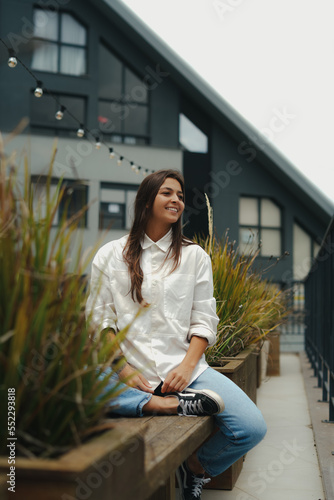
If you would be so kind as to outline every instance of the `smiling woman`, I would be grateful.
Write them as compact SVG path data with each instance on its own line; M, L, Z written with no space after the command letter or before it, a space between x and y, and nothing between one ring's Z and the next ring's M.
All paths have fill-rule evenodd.
M181 174L174 170L160 170L146 177L140 186L136 196L134 221L129 235L106 244L98 252L92 264L91 287L86 311L96 328L96 333L117 341L117 331L135 319L119 347L121 359L118 373L110 383L119 384L126 390L108 408L108 412L123 416L141 417L145 414L178 414L184 416L213 416L220 431L179 467L178 475L187 499L200 498L200 492L207 479L203 479L205 471L212 476L220 474L261 440L265 433L266 427L260 412L244 392L226 377L208 366L204 353L207 347L215 343L218 319L213 291L212 270L210 257L201 247L184 237L181 231L181 216L184 209L184 181Z
M153 241L157 241L168 232L172 224L179 220L184 210L184 195L180 184L177 179L170 178L166 178L160 188L153 204L151 216L146 227L146 233Z

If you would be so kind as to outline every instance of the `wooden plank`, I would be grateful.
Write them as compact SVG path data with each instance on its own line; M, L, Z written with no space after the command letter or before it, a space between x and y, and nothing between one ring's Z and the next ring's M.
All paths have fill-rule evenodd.
M136 430L130 429L126 432L122 429L115 428L77 448L58 459L46 460L41 460L18 458L16 462L16 487L15 498L19 499L32 500L38 498L46 498L50 500L85 498L92 500L110 500L111 494L123 500L133 500L136 496L137 485L141 482L144 475L144 441L137 435ZM6 466L2 464L1 471L5 475L8 471L8 462Z
M150 500L175 500L175 474L174 472L166 482L164 486L161 487L147 499Z

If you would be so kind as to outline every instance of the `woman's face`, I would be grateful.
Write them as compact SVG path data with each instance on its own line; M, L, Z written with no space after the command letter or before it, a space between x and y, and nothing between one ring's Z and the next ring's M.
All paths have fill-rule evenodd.
M160 225L170 226L174 223L178 221L182 214L184 209L183 192L180 184L175 178L167 178L160 187L153 204L150 218L151 222L155 222Z

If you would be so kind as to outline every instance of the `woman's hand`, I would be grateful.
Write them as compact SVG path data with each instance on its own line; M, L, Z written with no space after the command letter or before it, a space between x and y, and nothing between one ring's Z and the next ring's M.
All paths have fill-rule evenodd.
M127 362L124 367L120 372L118 376L121 381L127 385L145 392L152 393L154 392L152 387L144 376L141 374L130 365Z
M182 392L189 384L193 370L193 368L188 365L182 363L177 367L169 372L162 386L161 391L162 393L175 392Z

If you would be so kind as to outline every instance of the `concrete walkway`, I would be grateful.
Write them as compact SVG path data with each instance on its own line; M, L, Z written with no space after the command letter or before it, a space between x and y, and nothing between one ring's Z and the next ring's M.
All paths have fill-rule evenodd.
M215 490L204 490L202 494L202 500L334 500L325 499L314 440L304 383L301 371L299 356L294 354L281 354L280 360L281 370L281 376L272 377L262 382L257 394L257 405L261 410L268 426L268 431L266 437L258 446L248 453L241 473L233 490L229 491Z

